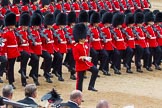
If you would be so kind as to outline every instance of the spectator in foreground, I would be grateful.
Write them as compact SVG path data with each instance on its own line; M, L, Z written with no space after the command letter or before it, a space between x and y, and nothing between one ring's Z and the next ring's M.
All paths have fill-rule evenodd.
M25 98L21 100L18 101L18 102L30 105L34 106L38 106L38 105L35 101L34 99L37 97L37 88L35 84L29 84L25 86Z
M109 108L109 105L107 101L105 100L100 100L96 106L96 108Z
M2 94L3 98L8 99L6 100L11 100L13 96L13 87L10 85L5 85L2 89Z

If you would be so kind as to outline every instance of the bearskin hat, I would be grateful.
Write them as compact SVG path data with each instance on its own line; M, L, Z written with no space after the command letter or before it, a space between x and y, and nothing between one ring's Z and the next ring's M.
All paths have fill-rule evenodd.
M103 14L102 18L102 22L103 24L107 23L111 24L112 22L113 14L108 12L104 13L106 14Z
M31 0L31 3L33 3L37 1L38 0Z
M152 22L154 22L154 16L152 12L148 12L144 15L144 19L145 23Z
M54 22L57 22L55 21L58 14L62 12L61 11L57 9L56 9L53 14L54 16Z
M50 0L42 0L42 5L44 6L45 5L49 5L50 4Z
M79 22L88 22L89 18L88 14L85 10L81 10L80 14L79 15L79 19L78 17Z
M135 10L134 14L139 13L137 12L142 12L142 10L140 9L136 9L138 10Z
M4 6L8 6L9 2L9 0L1 0L1 6L3 7Z
M87 30L86 26L82 23L79 23L75 25L73 29L73 35L76 42L79 42L79 39L86 39L87 34Z
M119 26L117 25L122 25L124 22L124 16L125 18L124 14L120 13L115 13L113 16L112 21L112 25L115 27Z
M13 0L13 4L19 4L20 2L20 0Z
M155 22L157 23L158 22L162 22L162 12L158 12L155 17Z
M88 10L89 21L90 23L90 19L91 15L95 12L94 10L90 10L89 12Z
M76 21L76 15L74 11L71 11L68 15L68 19L67 17L68 21L67 20L68 24L75 23Z
M54 15L50 13L48 14L46 14L45 17L44 21L44 25L53 25L54 21Z
M135 24L140 24L144 22L144 14L141 12L137 12L139 13L134 14L134 20Z
M130 11L132 10L127 9L129 10L125 10L124 14L126 15L133 12Z
M39 10L37 10L32 13L34 14L39 14L41 16L41 20L43 23L44 17L41 11Z
M161 11L157 10L154 10L153 13L155 15L159 12Z
M95 12L91 15L90 20L90 24L97 23L101 22L100 21L100 16L98 12Z
M66 25L66 21L67 17L65 13L59 13L56 17L56 25Z
M34 13L31 18L31 26L40 26L42 22L42 18L41 18L40 14L36 13Z
M125 24L127 25L135 23L134 22L134 17L132 13L130 13L126 15L125 18Z
M148 9L144 9L143 12L143 14L145 14L149 12L152 12Z
M105 12L106 14L106 10L100 10L99 13L101 19L103 15Z
M29 0L22 0L23 5L29 4Z
M16 14L12 13L11 11L10 13L6 14L5 19L5 26L17 25L16 24Z
M30 15L27 13L23 13L22 15L21 13L19 25L22 26L29 26L30 24Z

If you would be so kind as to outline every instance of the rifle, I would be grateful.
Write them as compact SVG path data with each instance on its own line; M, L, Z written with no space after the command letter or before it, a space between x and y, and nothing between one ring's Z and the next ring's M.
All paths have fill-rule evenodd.
M73 3L69 2L71 9L71 11L75 11L74 6L73 8Z
M162 38L162 37L159 30L157 30L155 26L152 25L153 31L155 31L158 35L159 38Z
M123 34L124 33L126 36L127 40L131 39L130 38L129 34L127 33L129 32L125 32L127 31L122 28L121 30Z
M140 0L141 6L142 7L144 8L145 6L142 0Z
M42 29L39 29L40 35L41 37L45 38L47 44L49 41L48 34L44 34Z
M89 28L87 26L87 35L90 36L90 40L89 38L90 42L93 41L93 35L95 34L91 33L91 32Z
M139 8L138 4L133 0L132 0L134 5L137 9Z
M0 37L0 46L2 46L4 41L4 38Z
M53 33L53 36L57 38L59 43L60 41L61 43L61 40L60 35L56 33L56 32L52 27L51 29Z
M37 10L40 10L40 7L38 3L35 4L37 8Z
M104 34L99 26L98 28L100 36L103 40L104 43L107 43L105 33Z
M151 38L151 36L148 31L143 27L145 26L143 26L141 27L144 33L146 33L147 38Z
M125 10L124 5L120 2L122 1L118 0L119 2L120 7L121 5L122 10Z
M18 31L14 29L15 33L15 35L19 38L21 43L25 42L24 41L24 40L22 36L19 31Z
M127 1L129 0L126 0L126 4L128 9L131 10L131 6L129 2Z
M105 9L108 10L109 10L109 5L108 7L107 3L104 3Z
M65 37L70 41L68 42L72 43L72 36L70 36L67 30L67 28L62 29L65 31Z
M63 0L62 2L61 6L62 4L62 9L65 14L66 12L66 11L64 7L65 2Z
M102 8L98 2L100 1L96 0L97 8L98 6L99 10L102 10Z
M36 37L33 37L32 33L31 32L29 27L27 31L29 35L28 34L29 41L30 39L35 47L36 44Z
M132 30L136 37L136 39L140 40L139 32L136 31L134 27L133 26Z
M31 12L33 14L34 11L28 3L29 12Z
M113 35L114 39L117 40L118 38L117 34L116 33L113 29L114 28L110 27L110 31Z

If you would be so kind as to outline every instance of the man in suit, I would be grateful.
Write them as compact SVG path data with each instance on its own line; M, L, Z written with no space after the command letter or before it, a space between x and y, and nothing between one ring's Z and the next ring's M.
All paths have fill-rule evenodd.
M100 100L96 106L96 108L109 108L109 105L107 101L105 100Z
M18 101L18 102L31 105L34 106L38 106L38 105L35 101L34 99L37 97L37 88L35 84L28 84L27 86L26 84L25 91L25 98L21 100Z
M11 100L13 96L13 89L12 85L5 85L2 89L2 94L3 98L7 100Z

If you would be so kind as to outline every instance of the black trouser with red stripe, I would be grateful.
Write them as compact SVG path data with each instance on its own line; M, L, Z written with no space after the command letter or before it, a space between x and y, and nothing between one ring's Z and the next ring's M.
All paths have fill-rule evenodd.
M85 71L79 71L78 73L77 71L77 76L76 85L76 89L82 91L83 84L84 74ZM94 66L92 67L91 67L89 71L92 73L89 84L89 87L94 87L95 83L98 73L98 69Z
M8 74L7 72L9 84L11 84L15 81L14 76L14 67L16 59L17 58L10 58L12 59L8 59Z

